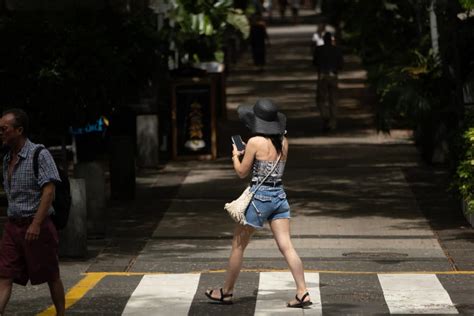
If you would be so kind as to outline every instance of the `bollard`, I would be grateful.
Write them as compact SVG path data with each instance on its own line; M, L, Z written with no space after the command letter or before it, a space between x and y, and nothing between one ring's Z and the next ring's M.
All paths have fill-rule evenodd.
M75 178L80 178L85 180L86 193L87 199L86 208L87 206L87 230L89 238L102 238L105 236L106 222L105 212L106 210L105 206L106 202L105 191L105 179L102 166L96 162L79 162L74 169L74 174Z
M145 115L137 115L136 119L137 147L137 164L139 167L150 168L158 168L158 116L155 114L147 114Z
M71 200L71 207L67 225L63 230L59 231L59 255L62 257L85 257L87 254L87 228L86 187L85 180L83 179L69 178L72 202Z

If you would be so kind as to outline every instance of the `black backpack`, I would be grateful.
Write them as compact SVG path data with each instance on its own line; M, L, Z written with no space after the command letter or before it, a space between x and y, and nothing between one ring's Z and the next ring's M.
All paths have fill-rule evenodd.
M64 229L67 224L71 206L71 200L70 185L67 172L61 168L57 167L61 182L56 184L55 191L55 198L52 204L55 211L51 216L51 218L57 230ZM35 177L38 178L38 158L41 151L46 148L42 147L38 147L34 152L33 161L33 168Z

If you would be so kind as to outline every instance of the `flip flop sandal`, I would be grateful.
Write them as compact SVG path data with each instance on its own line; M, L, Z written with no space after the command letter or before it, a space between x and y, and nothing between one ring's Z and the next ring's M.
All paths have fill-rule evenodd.
M308 300L309 301L304 301L304 299L310 294L307 292L302 296L301 300L296 294L295 297L297 303L293 304L289 303L288 302L287 307L292 308L303 308L312 305L312 302Z
M232 298L233 296L233 294L224 294L222 288L219 289L221 297L219 298L212 297L212 294L214 290L206 291L205 294L210 300L218 302L221 304L223 304L228 305L233 304ZM226 300L224 299L229 298L231 299Z

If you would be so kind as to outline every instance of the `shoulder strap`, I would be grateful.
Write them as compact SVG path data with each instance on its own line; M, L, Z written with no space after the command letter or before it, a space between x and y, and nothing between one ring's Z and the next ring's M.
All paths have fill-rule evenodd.
M39 168L39 164L38 159L39 161L39 156L40 152L45 148L42 146L40 146L35 149L33 157L33 169L35 178L38 178Z
M281 158L282 154L280 154L277 160L270 171L264 178L260 183L258 183L254 191L257 191L260 187L265 181L273 172L276 168Z

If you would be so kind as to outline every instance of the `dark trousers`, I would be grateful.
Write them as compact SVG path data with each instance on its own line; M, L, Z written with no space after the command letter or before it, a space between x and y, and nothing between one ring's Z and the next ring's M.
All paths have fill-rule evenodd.
M329 128L333 129L336 127L337 115L337 85L338 81L337 76L332 75L320 74L318 79L317 88L316 102L319 109L322 120L324 125L323 128Z

